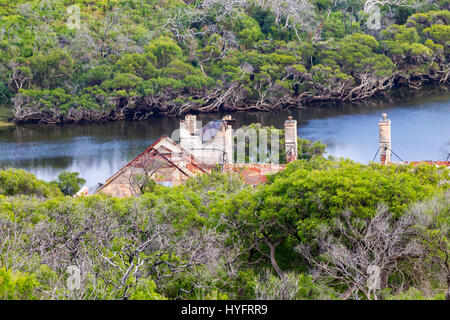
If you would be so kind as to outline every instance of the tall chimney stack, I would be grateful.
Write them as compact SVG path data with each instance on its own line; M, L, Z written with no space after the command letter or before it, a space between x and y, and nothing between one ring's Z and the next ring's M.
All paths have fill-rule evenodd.
M379 128L380 150L380 162L383 164L390 164L391 162L391 120L387 120L387 114L383 112L382 117L379 123Z
M285 136L286 161L286 163L289 163L298 159L297 140L297 122L295 119L294 121L292 116L288 116L288 120L286 120L284 124Z
M195 132L197 128L196 127L197 123L196 122L196 115L193 115L189 114L185 116L185 124L186 128L191 135L193 135Z
M233 131L231 123L232 119L231 115L227 115L223 117L222 121L226 122L225 123L225 135L224 150L226 159L225 163L232 164L234 161L233 157L234 153L233 151L234 149L234 144Z

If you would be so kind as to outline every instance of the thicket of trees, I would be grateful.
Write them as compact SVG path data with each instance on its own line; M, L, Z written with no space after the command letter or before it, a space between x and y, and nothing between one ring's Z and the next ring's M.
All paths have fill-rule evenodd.
M32 194L36 196L44 197L65 195L72 196L76 194L85 183L86 181L79 177L79 172L72 172L62 171L58 176L57 181L46 182L39 180L32 174L20 169L9 169L0 171L0 195L9 196L13 196L23 194Z
M156 185L140 196L119 199L98 195L75 198L62 195L59 191L49 192L47 183L37 181L32 175L17 170L1 171L0 188L0 215L0 299L332 299L440 299L449 298L449 280L450 172L446 169L428 165L360 165L347 160L326 159L319 155L290 163L285 171L272 176L266 184L256 188L246 186L238 175L216 173L198 176L187 181L185 185L173 188ZM79 289L69 290L76 282L73 278L73 265L80 271ZM367 287L371 280L379 283L371 290ZM372 280L373 272L380 277Z
M346 101L368 98L395 85L405 85L416 89L425 83L447 84L449 72L449 1L423 1L391 0L382 2L357 0L213 0L191 1L171 0L95 1L73 0L0 0L0 103L12 103L15 122L58 123L123 119L144 119L156 114L174 116L193 111L201 112L223 110L277 110L298 104L331 100ZM372 10L377 5L381 6L380 30L369 28ZM80 8L80 29L72 28L76 23L76 10L66 11L72 4Z

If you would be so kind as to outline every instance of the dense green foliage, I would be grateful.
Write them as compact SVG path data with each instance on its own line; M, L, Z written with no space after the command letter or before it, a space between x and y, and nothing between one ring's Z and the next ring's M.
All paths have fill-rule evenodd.
M450 244L448 240L450 198L449 187L450 175L448 169L427 165L415 166L393 165L389 166L356 164L347 160L335 160L315 156L290 163L284 172L271 176L268 183L257 188L246 187L238 175L215 172L190 179L182 186L171 188L156 185L142 196L119 199L98 195L75 198L54 193L47 198L42 198L44 182L33 188L16 187L17 191L0 196L0 296L7 299L122 299L256 299L334 299L344 297L349 285L310 275L311 266L296 249L300 245L316 243L318 235L328 232L330 236L342 237L333 226L342 214L351 219L354 230L371 224L380 206L388 208L389 216L396 220L413 212L416 226L406 236L408 241L416 239L423 248L420 255L400 257L382 287L379 296L389 299L443 299L447 290L445 260ZM70 277L69 266L77 266L81 271L80 289L70 291L67 283ZM35 183L31 175L21 171L0 171L0 176L13 176ZM10 179L0 180L0 189L9 191ZM322 259L318 248L311 248L314 259Z
M10 196L21 195L34 195L40 197L48 197L57 196L61 195L60 191L57 186L38 180L34 175L19 169L10 169L6 170L0 171L0 195Z
M210 173L189 179L184 185L168 189L149 180L139 196L121 199L98 195L72 197L85 182L77 173L61 172L57 181L45 182L22 170L11 169L0 171L0 299L372 299L449 299L450 170L428 165L364 165L341 159L324 159L324 144L298 139L299 160L288 164L286 170L269 177L266 185L247 187L238 174ZM0 118L11 117L17 122L58 123L148 118L156 114L177 116L187 112L277 110L302 103L364 99L399 84L416 89L425 83L447 84L449 77L450 14L448 1L422 2L403 1L381 7L381 30L369 29L363 1L301 0L297 1L213 0L189 1L173 0L93 1L81 0L0 0L0 105L12 105L12 110L0 110ZM381 266L381 284L375 293L366 290L369 266ZM284 146L284 131L252 125L250 129L279 133L279 145ZM74 267L81 271L79 287L71 289ZM70 5L77 5L81 14L79 27L73 28L74 8ZM279 161L283 164L286 150L281 149Z
M19 272L13 272L0 267L0 298L3 300L31 300L35 297L33 291L38 283L34 278L35 277Z
M80 189L82 185L86 182L85 179L78 177L79 173L77 172L71 172L63 171L58 175L57 184L58 186L61 191L64 195L73 195L77 193Z
M123 1L114 0L96 1L73 0L43 1L1 0L0 5L0 103L14 101L14 117L16 121L35 121L50 123L146 118L155 113L175 115L191 111L244 110L275 110L304 102L331 100L347 101L369 97L381 90L387 90L395 84L405 83L414 89L427 82L447 82L450 35L448 1L415 3L414 9L403 5L381 6L381 30L369 29L366 23L368 15L363 13L364 1L292 1L287 5L285 0L263 1L245 0L229 2L218 0L189 1L173 0L165 1L145 0ZM66 12L70 5L78 5L81 14L79 28L72 28L73 13Z

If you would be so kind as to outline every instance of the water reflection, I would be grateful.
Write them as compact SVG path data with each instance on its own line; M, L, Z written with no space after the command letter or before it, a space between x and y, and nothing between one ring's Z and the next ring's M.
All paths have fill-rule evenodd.
M346 157L365 164L373 159L378 147L378 122L382 112L388 113L392 123L392 150L404 160L445 160L450 149L450 94L407 100L401 95L394 99L369 103L330 107L329 105L306 109L295 109L277 113L235 113L236 127L256 122L281 128L290 114L299 121L299 136L313 140L321 140L328 144L328 154L339 157ZM156 118L147 121L135 122L116 122L103 124L73 125L61 127L30 125L0 129L0 167L11 167L22 168L36 174L40 179L49 180L55 179L59 172L63 170L79 171L91 190L104 181L163 134L169 134L179 127L179 120ZM222 117L223 114L202 114L197 117L204 123Z

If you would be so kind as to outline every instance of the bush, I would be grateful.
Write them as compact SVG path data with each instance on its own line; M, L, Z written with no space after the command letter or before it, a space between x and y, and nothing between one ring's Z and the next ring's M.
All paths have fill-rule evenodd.
M263 275L259 277L255 287L255 298L259 300L299 300L330 299L335 298L334 293L329 289L314 282L313 278L311 276L303 274L298 274L294 272L290 272L286 274L281 278L277 277L266 270L266 271Z
M80 190L82 185L86 182L84 179L78 177L79 173L77 172L72 172L62 171L58 176L57 184L59 188L64 195L68 195L70 196L75 194Z
M32 300L37 299L34 292L34 288L37 286L37 282L34 276L16 271L8 270L5 268L0 268L0 300Z
M273 210L278 212L284 210L301 215L303 217L326 218L333 217L348 209L358 216L373 216L379 203L386 203L393 214L399 215L406 211L412 203L431 197L434 193L448 189L449 185L441 182L449 179L449 174L447 170L428 165L415 166L411 165L393 165L387 166L375 164L363 165L347 160L332 161L321 158L312 158L311 161L297 161L289 164L285 171L276 176L272 184L267 186L263 191L267 209L266 213Z
M9 169L0 171L0 195L10 196L21 195L33 195L41 197L52 197L62 195L58 189L55 185L38 180L34 175L23 170L17 169Z
M385 297L385 300L444 300L445 298L445 293L436 294L436 295L429 297L425 296L423 292L415 288L410 288L405 292L395 295L389 295Z

